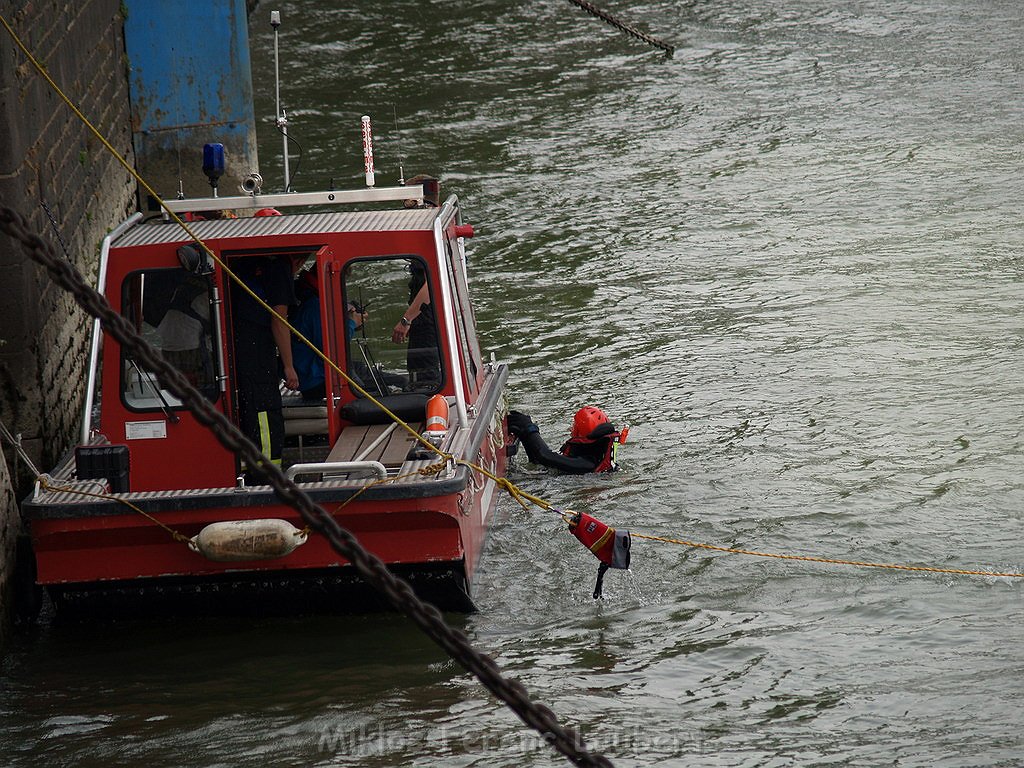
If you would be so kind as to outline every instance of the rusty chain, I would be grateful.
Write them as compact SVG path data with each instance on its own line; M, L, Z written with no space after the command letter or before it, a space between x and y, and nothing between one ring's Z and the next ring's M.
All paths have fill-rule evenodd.
M210 429L222 445L262 472L280 500L295 509L309 527L324 536L336 552L347 560L368 584L382 594L394 609L405 614L428 636L555 749L577 766L603 768L613 766L606 757L587 749L580 734L573 728L562 725L550 708L531 699L527 690L519 681L505 677L493 659L474 648L464 633L446 624L438 610L418 598L407 583L391 573L380 559L364 549L355 537L286 477L279 467L270 463L250 440L191 385L184 376L138 334L128 321L113 309L103 296L89 286L75 267L57 254L52 246L30 230L26 221L18 212L6 207L0 207L0 230L21 243L28 256L47 270L53 281L69 292L86 312L101 321L102 327L141 363L158 375L169 391L187 407L199 422Z
M567 0L572 4L577 6L592 15L644 42L663 51L667 58L673 58L675 47L660 40L615 17L611 14L597 7L592 3L585 0Z

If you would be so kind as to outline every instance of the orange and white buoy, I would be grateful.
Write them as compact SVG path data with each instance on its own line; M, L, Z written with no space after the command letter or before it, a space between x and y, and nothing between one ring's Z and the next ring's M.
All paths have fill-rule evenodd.
M437 394L429 399L426 406L426 417L425 436L435 445L439 444L446 434L449 426L449 404L443 395Z

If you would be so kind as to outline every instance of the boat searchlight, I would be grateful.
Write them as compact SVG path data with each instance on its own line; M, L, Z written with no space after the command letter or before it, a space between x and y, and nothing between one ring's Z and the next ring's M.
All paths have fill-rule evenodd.
M179 262L183 269L192 274L199 276L204 276L212 274L214 270L212 262L208 254L197 245L189 244L180 246L177 250L177 255Z

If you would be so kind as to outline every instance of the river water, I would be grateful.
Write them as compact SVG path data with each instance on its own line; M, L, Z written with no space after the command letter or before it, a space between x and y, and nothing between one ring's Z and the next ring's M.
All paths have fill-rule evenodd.
M477 233L469 251L483 346L513 366L511 398L557 444L577 407L595 402L632 429L619 474L563 478L518 460L510 476L526 490L635 532L779 553L1016 572L1024 569L1022 465L1024 244L1020 226L1024 7L1016 0L751 0L616 2L609 9L678 46L670 60L563 2L380 2L374 4L282 3L283 98L303 154L295 187L351 186L360 180L359 115L374 116L379 183L394 183L400 154L407 173L431 172L461 198ZM610 572L601 603L591 600L596 561L551 518L504 500L476 585L479 613L451 620L617 765L816 766L820 765L1013 766L1024 763L1022 580L928 574L754 558L636 539L631 572ZM234 621L207 619L42 626L14 643L0 676L0 761L7 765L293 766L541 766L565 764L400 616L375 615ZM252 19L252 44L260 120L274 116L272 42L264 3ZM266 125L261 128L262 170L272 186L280 178L279 141Z

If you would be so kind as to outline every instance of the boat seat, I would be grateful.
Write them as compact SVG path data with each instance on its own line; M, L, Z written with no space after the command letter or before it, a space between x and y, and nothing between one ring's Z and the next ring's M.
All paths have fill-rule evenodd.
M329 430L326 402L317 403L304 400L300 395L290 393L287 389L282 389L282 412L285 437L296 438L300 461L305 458L305 437L327 435Z
M280 383L282 408L286 436L317 434L326 434L328 431L326 401L317 402L305 400L298 392L294 392L286 388L283 382Z
M386 408L406 422L410 422L424 418L428 395L420 393L403 393L394 395L388 395L377 398ZM338 412L342 419L357 425L375 425L391 423L392 418L374 403L364 398L360 398L342 405Z
M328 430L327 411L326 405L301 405L303 406L282 407L282 411L286 436L318 434L326 434Z

